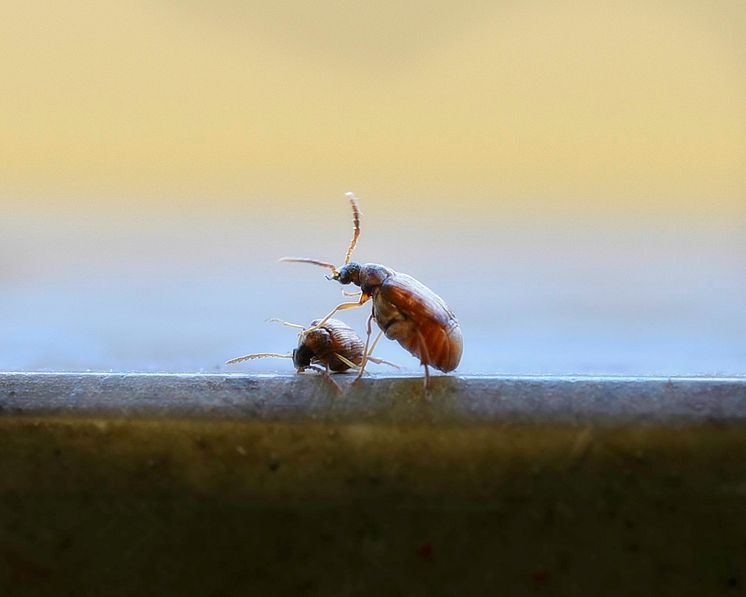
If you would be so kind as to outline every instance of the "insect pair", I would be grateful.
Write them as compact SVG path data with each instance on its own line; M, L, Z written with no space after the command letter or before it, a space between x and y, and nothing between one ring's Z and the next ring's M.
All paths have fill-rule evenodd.
M463 348L462 334L456 317L443 300L430 289L409 275L397 272L385 266L372 263L362 264L350 261L360 234L360 213L356 198L352 193L346 193L353 211L353 236L345 256L344 265L339 268L332 263L306 258L282 258L284 262L307 263L330 269L332 273L326 279L335 280L344 285L352 283L361 289L358 301L339 304L322 319L313 321L308 329L300 326L299 345L291 355L259 354L233 359L230 363L266 356L279 356L292 359L298 371L320 364L333 371L342 371L353 367L358 368L358 378L362 376L368 361L379 362L370 355L382 333L389 339L395 340L413 355L419 358L425 372L425 386L429 389L430 382L429 365L445 373L454 370L459 364ZM372 299L372 310L367 322L367 336L362 351L358 352L359 337L345 324L332 318L337 312L362 306ZM374 319L381 331L371 346L372 323Z

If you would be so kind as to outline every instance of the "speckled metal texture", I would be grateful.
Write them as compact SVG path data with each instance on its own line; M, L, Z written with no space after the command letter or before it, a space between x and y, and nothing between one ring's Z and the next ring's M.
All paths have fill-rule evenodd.
M174 416L222 418L326 420L356 422L364 421L397 422L483 423L508 419L568 423L596 420L645 423L673 421L746 419L746 378L541 377L449 376L434 377L431 395L424 395L421 378L412 376L377 376L352 384L354 374L333 376L345 391L341 395L317 374L285 375L195 374L0 373L0 414L55 414L125 416Z

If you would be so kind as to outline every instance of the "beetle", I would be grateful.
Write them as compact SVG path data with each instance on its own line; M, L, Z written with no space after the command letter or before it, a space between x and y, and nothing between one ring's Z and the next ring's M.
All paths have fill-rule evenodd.
M344 372L352 368L358 369L363 361L365 345L356 332L349 326L340 320L327 318L325 322L319 319L312 321L309 328L277 319L270 320L292 328L300 329L298 345L290 354L268 353L256 353L230 359L226 364L235 364L258 358L291 358L298 373L308 369L312 369L328 376L330 371L335 373ZM368 356L367 360L380 364L386 364L397 367L394 363Z
M353 215L353 236L345 256L344 264L339 268L331 263L308 258L286 257L280 261L295 263L308 263L330 269L332 273L328 278L344 285L353 284L361 288L359 301L339 304L316 325L323 326L336 312L362 306L372 298L372 311L367 323L367 336L364 355L369 355L378 339L368 351L373 319L388 339L395 340L413 355L419 358L425 372L425 387L430 388L429 365L443 372L453 371L459 364L463 350L463 338L458 320L442 298L416 279L380 264L351 262L351 258L360 234L360 212L357 200L353 193L347 193ZM358 376L362 375L367 357L364 356Z

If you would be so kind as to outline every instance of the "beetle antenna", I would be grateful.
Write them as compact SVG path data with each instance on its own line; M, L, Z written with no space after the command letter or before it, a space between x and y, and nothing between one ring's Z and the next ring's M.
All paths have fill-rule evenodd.
M350 262L352 254L356 246L360 233L360 212L356 197L353 192L347 192L346 195L350 201L353 213L353 235L343 263L346 265Z
M338 272L337 267L333 264L314 259L308 258L285 257L278 260L281 262L294 263L306 263L311 264L330 269L335 275Z
M272 318L265 320L268 322L281 324L287 327L299 329L304 330L305 328L304 326L299 324L295 324L282 320L278 318Z
M245 361L250 360L261 358L292 358L292 355L288 354L270 353L257 353L243 356L232 359L225 363L229 365L240 363Z

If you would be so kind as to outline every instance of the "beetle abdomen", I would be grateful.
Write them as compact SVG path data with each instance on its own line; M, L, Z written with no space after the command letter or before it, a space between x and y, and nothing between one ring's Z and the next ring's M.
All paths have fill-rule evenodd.
M428 338L423 334L430 358L433 359L433 366L444 372L450 372L457 368L460 362L463 350L463 339L460 326L454 318L451 326L447 328L443 327L438 328L437 331Z
M398 341L401 346L420 359L421 364L432 366L443 372L449 372L455 369L459 364L463 347L462 334L457 322L451 327L447 329L436 325L418 327L413 321L403 318L390 324L384 331L387 338Z
M397 340L405 349L419 358L422 364L430 365L444 372L452 371L459 365L463 349L462 334L457 320L441 298L421 283L405 274L396 273L387 279L377 290L373 298L376 321L389 339Z
M359 364L362 360L364 348L364 343L353 329L340 320L330 319L324 324L322 329L328 333L329 341L317 347L315 357L321 362L329 366L332 371L339 372L346 371L351 367L336 357L335 353L341 355L354 363ZM314 320L311 325L316 325L319 320Z

